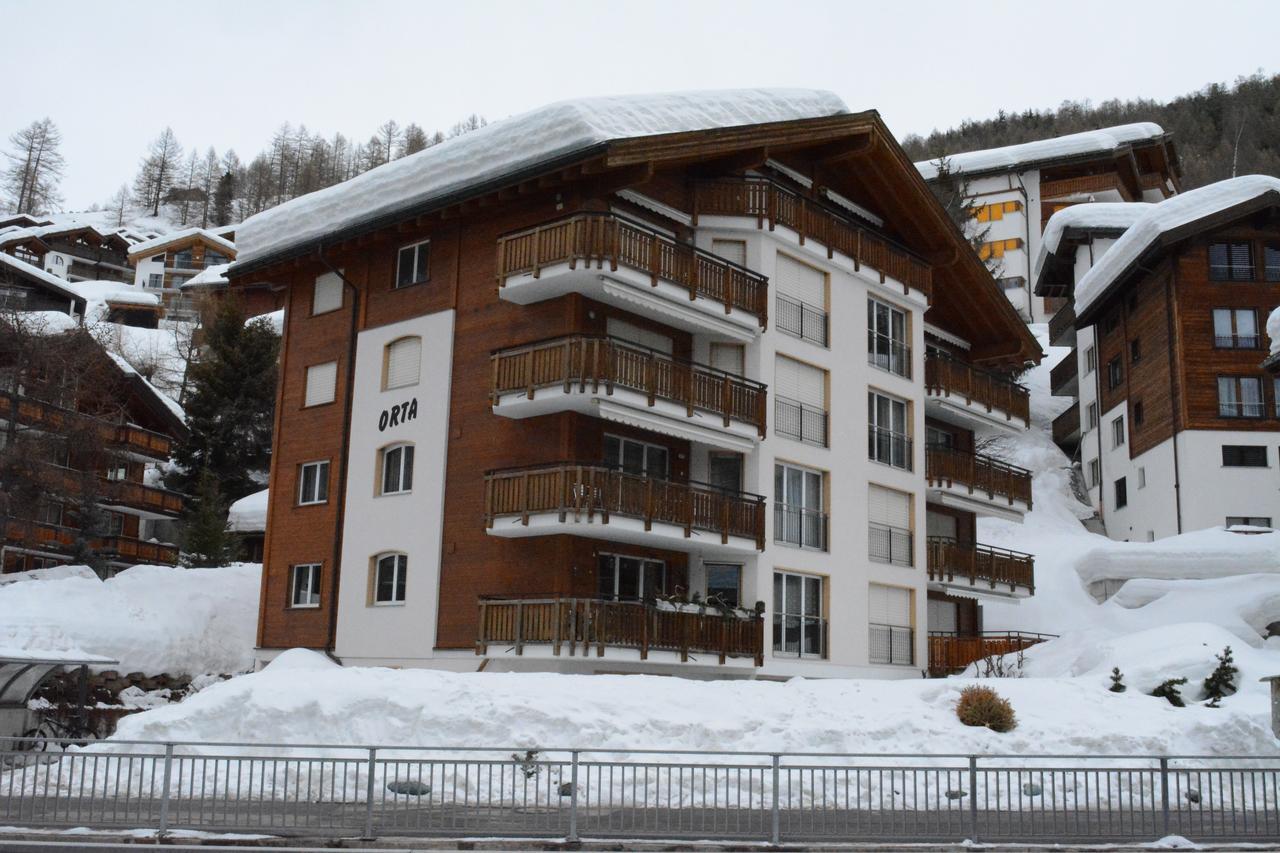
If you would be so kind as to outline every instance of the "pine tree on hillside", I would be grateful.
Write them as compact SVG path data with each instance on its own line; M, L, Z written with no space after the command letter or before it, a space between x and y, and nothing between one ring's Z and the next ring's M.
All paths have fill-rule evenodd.
M235 197L235 175L231 172L226 170L218 180L213 196L211 218L212 224L219 227L231 224L233 220L233 204Z
M166 127L159 137L152 142L147 155L143 159L134 182L133 192L136 199L143 207L150 209L152 216L158 216L161 206L174 183L182 155L181 147L172 129Z
M62 136L50 118L44 118L13 134L9 139L10 149L3 153L10 164L0 173L0 190L3 194L3 204L16 213L41 214L59 202L58 183L62 176L65 164L59 149Z
M209 468L201 470L194 493L189 499L187 511L183 514L182 542L182 564L190 568L220 567L230 563L236 548L236 536L230 531L227 513L229 504L221 494L217 480Z
M224 498L233 501L261 488L269 466L280 337L266 320L244 322L236 299L228 297L217 301L200 357L189 369L190 394L184 402L190 433L174 454L178 470L168 478L169 487L189 493L195 486L199 472L208 469L216 479Z
M132 196L127 186L122 184L109 200L108 207L112 214L112 220L116 227L124 227L132 200Z
M415 123L410 123L404 129L397 157L407 156L423 150L432 144L423 129Z
M953 222L974 248L978 253L989 236L990 226L979 222L977 216L980 205L970 192L968 178L962 173L952 170L950 158L943 156L937 158L938 166L937 178L930 182L930 188ZM984 261L994 277L999 275L1001 266L999 259L992 257Z

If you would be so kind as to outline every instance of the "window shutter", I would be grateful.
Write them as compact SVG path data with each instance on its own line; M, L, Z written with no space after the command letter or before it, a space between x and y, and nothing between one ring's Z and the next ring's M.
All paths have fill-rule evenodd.
M332 402L336 395L336 384L337 362L329 362L308 367L306 374L306 384L304 406L312 406Z
M607 319L606 328L608 335L667 355L672 355L674 347L672 338L663 334L645 329L621 319L611 317Z
M782 254L778 254L774 278L772 280L777 292L803 303L825 310L826 300L825 273Z
M875 485L869 486L868 507L869 521L900 529L911 529L911 495Z
M745 350L743 346L738 344L731 344L711 343L710 348L710 362L712 367L737 375L743 375L745 371Z
M396 340L387 346L385 388L390 389L416 385L420 378L421 348L421 338L415 336Z
M958 632L958 621L957 606L955 602L935 600L930 599L927 603L928 611L928 625L929 631L949 632L953 633Z
M869 590L869 620L873 623L895 626L910 627L911 623L910 602L911 597L908 589L876 584L871 584Z
M926 528L928 536L932 537L936 536L949 538L954 540L958 538L958 521L956 517L930 511L926 515Z
M339 309L342 305L342 282L337 274L330 272L317 277L315 281L313 299L313 314L319 314Z
M713 239L711 249L713 253L740 266L746 266L746 242L741 240Z
M813 406L824 411L826 410L826 371L783 356L777 356L775 368L775 388L778 395Z

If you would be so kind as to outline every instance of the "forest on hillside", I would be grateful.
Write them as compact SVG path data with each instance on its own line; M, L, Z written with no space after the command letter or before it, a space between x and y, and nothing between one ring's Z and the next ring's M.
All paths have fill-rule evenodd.
M1163 103L1145 99L1110 100L1094 105L1089 102L1066 101L1056 109L1008 113L1001 111L995 118L964 121L959 127L931 133L927 136L911 135L902 140L907 153L916 161L964 152L1016 144L1126 123L1152 121L1172 133L1182 166L1184 190L1243 174L1280 175L1280 74L1266 77L1261 73L1237 79L1234 84L1211 84L1198 91Z

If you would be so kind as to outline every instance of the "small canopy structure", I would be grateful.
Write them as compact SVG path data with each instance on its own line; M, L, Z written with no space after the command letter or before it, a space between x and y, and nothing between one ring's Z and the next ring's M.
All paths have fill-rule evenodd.
M28 704L45 681L59 669L80 667L80 706L87 702L88 667L92 666L101 667L118 664L117 660L102 656L76 652L49 650L25 650L0 648L0 737L14 737L22 735L25 728Z

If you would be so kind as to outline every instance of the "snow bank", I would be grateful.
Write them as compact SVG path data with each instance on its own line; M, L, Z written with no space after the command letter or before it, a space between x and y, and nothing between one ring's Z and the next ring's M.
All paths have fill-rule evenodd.
M1076 572L1084 582L1138 578L1188 579L1224 577L1252 573L1280 573L1280 533L1273 532L1252 534L1234 533L1220 527L1191 532L1149 543L1110 542L1081 554Z
M1249 175L1221 181L1180 194L1154 205L1130 227L1086 274L1075 288L1076 315L1083 316L1090 305L1098 301L1119 277L1165 234L1193 223L1215 213L1270 195L1274 197L1274 203L1280 205L1280 178L1261 175Z
M87 566L60 565L47 568L27 571L0 574L0 586L27 581L45 581L76 577L96 579L97 575Z
M297 198L251 217L237 228L238 263L252 261L403 208L429 204L470 186L501 179L612 140L671 133L827 116L849 112L843 101L830 92L793 89L745 89L593 98L555 103L494 123L364 173L346 182ZM130 251L142 254L145 243Z
M135 566L104 582L95 576L45 577L0 586L0 648L43 649L103 655L120 661L119 670L127 672L190 674L240 672L252 668L261 570L258 564L239 564L217 569L188 569L154 566Z
M269 492L267 488L237 500L231 505L228 512L228 521L230 529L235 532L260 532L265 531Z
M973 173L1024 168L1043 162L1091 154L1108 154L1132 143L1158 139L1164 135L1163 129L1155 123L1144 122L1117 126L1002 147L955 154L947 157L952 171ZM915 163L916 168L927 181L937 177L939 169L939 159Z
M1280 306L1272 311L1267 320L1266 329L1270 342L1270 355L1280 355Z

